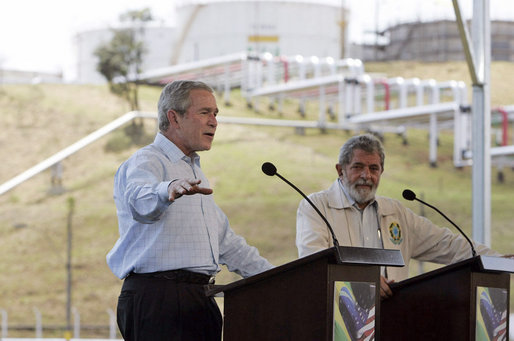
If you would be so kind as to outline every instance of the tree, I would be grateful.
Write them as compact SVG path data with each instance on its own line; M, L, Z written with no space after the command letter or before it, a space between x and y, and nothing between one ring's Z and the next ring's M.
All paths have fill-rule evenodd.
M138 95L138 76L141 72L141 66L143 62L143 57L146 51L143 39L145 28L145 24L153 19L149 8L139 10L129 11L119 16L120 23L126 23L122 28L112 29L113 35L111 41L98 47L94 53L99 59L97 66L97 70L105 77L109 85L110 91L128 102L130 110L139 110Z

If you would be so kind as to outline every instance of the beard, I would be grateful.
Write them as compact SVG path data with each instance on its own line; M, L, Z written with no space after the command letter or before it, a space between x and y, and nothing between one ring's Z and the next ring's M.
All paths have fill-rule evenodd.
M353 200L359 204L366 204L370 202L375 199L376 189L377 191L378 184L368 180L360 179L352 183L345 177L343 177L343 184L348 193ZM361 185L365 185L370 187L357 187Z

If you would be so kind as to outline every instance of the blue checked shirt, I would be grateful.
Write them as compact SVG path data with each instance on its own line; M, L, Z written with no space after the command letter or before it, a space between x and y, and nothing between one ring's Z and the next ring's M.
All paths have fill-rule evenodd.
M195 153L192 159L185 154L162 134L158 133L153 143L141 149L119 167L114 180L114 199L117 209L120 236L113 248L107 255L107 263L114 274L121 279L126 277L130 272L141 273L181 269L212 275L220 271L220 264L226 264L228 269L246 277L262 272L273 267L268 261L260 256L257 249L248 245L244 238L235 234L230 227L227 217L215 203L212 195L195 194L183 196L170 203L168 199L168 186L173 179L192 178L201 179L201 187L210 187L207 179L200 168L199 156Z

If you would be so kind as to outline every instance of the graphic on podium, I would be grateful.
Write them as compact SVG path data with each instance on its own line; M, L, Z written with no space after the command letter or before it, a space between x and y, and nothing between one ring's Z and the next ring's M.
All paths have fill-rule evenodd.
M508 294L506 289L502 288L485 287L477 286L477 296L476 309L477 313L476 330L476 340L486 341L507 340L507 316Z
M376 286L374 282L358 282L336 281L334 284L334 306L333 341L355 341L374 340L375 336L375 306Z

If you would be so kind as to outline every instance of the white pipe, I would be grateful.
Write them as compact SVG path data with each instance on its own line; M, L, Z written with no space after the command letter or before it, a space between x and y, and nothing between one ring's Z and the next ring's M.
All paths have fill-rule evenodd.
M431 166L437 166L437 151L438 137L437 116L435 113L431 113L430 117L429 130L429 135L430 139L429 144L429 159ZM431 83L431 91L430 104L438 104L440 98L439 94L439 90L435 81Z
M353 99L354 107L353 113L357 115L362 113L362 106L361 102L362 92L360 81L356 78L354 80L354 95Z
M364 83L366 87L366 112L369 113L373 112L375 109L374 105L375 101L375 85L370 76L368 75L363 75L360 80L360 81Z
M74 338L79 339L80 337L80 314L78 310L74 307L73 306L72 311L74 318L73 317L74 326L74 334L73 332Z
M35 337L38 338L42 338L43 335L42 330L42 317L41 313L37 307L34 307L33 310L35 317Z
M266 83L264 84L270 85L275 84L275 64L273 60L273 56L269 53L264 53L262 57L262 59L266 64Z
M408 91L406 80L398 76L397 81L398 79L399 95L399 108L406 108L407 106L407 89Z
M109 315L109 338L111 339L115 339L116 337L116 316L113 310L109 308L108 310L107 308L107 312Z
M224 67L224 102L225 104L229 104L230 102L230 94L231 90L230 81L231 77L230 70L230 64L228 63L226 63Z
M344 113L345 117L349 117L353 116L352 107L352 84L350 83L350 79L345 78L345 88L344 86L345 91L344 102L345 100L344 106L345 110Z
M342 125L346 124L347 120L347 118L345 114L344 103L344 93L345 83L344 78L340 78L337 84L338 88L338 121L340 125Z
M6 310L2 309L0 309L1 315L2 315L1 322L2 320L2 325L1 338L3 339L7 338L8 334L8 314Z
M321 86L319 89L319 123L320 127L324 128L326 124L326 97L325 86Z

